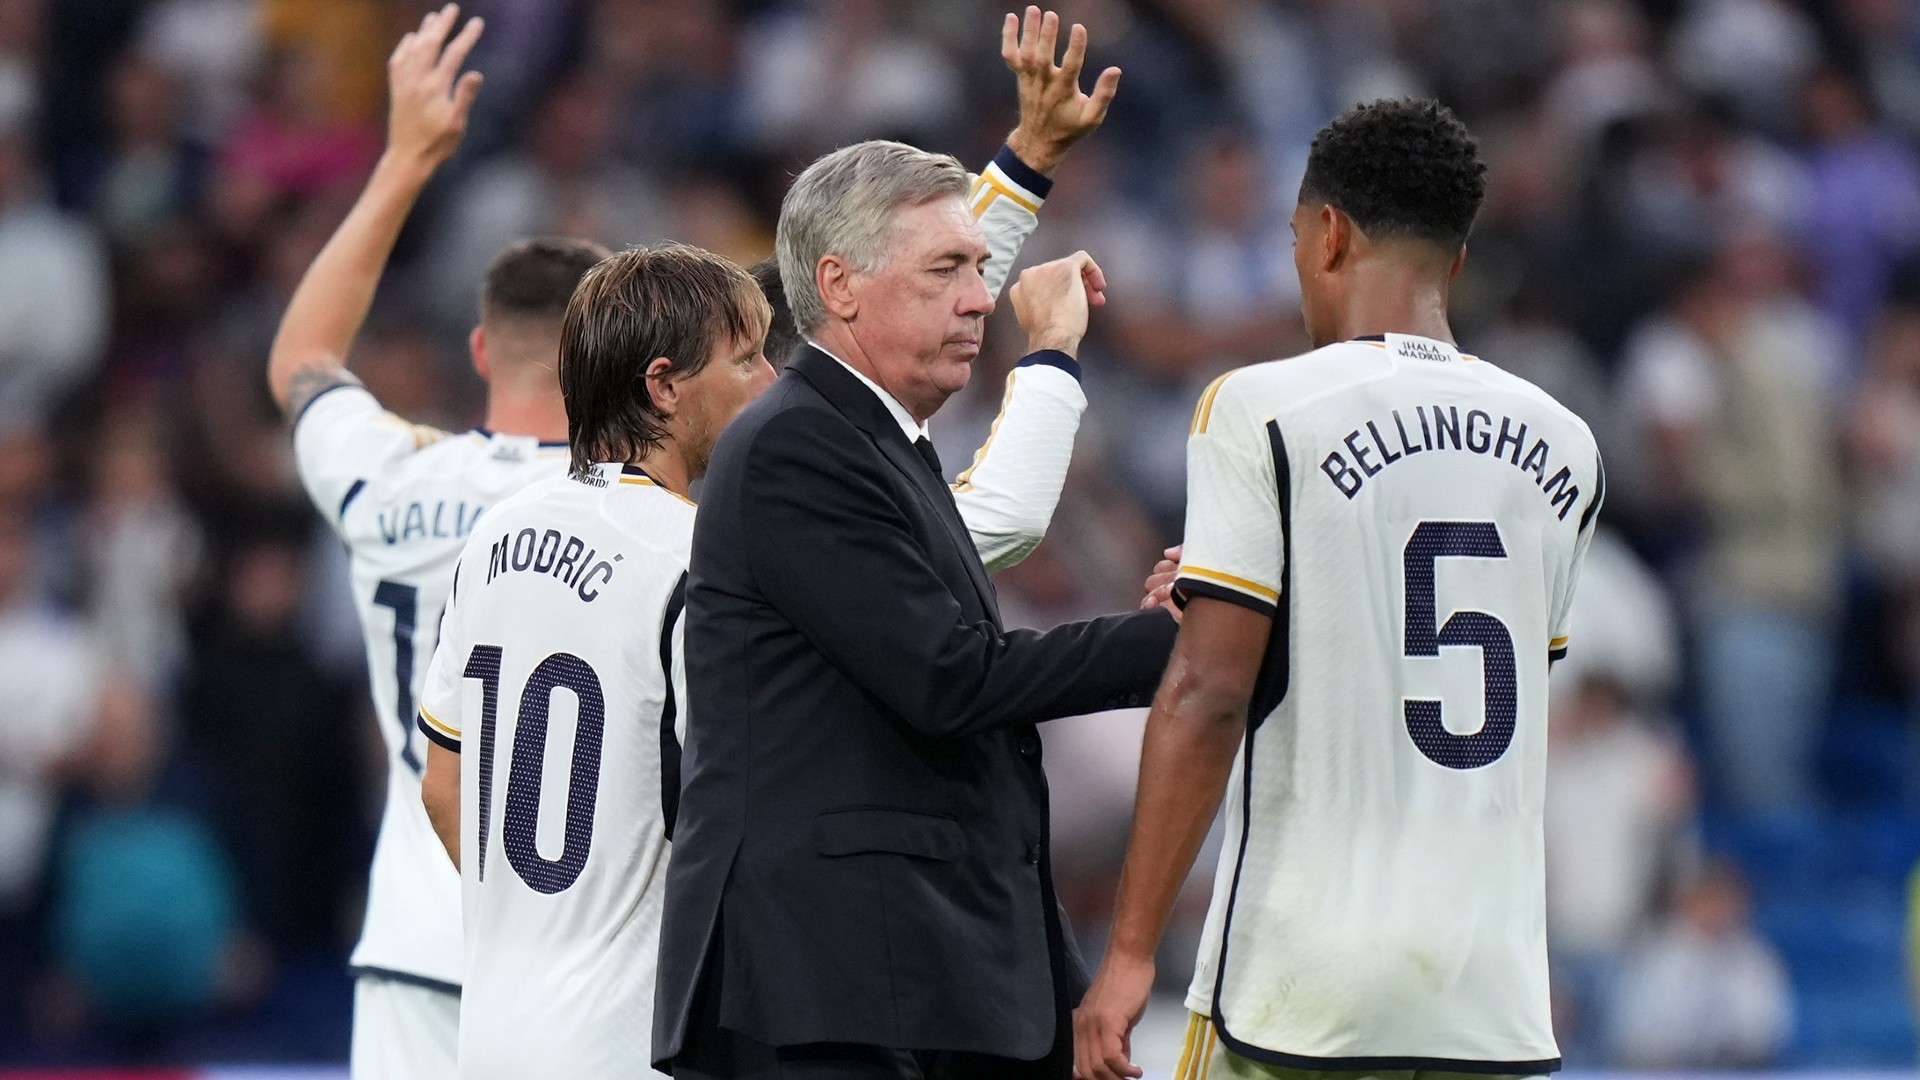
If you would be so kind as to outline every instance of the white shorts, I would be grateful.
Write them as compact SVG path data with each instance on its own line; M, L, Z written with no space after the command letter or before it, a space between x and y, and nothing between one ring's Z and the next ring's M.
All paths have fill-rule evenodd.
M1265 1064L1236 1054L1220 1042L1210 1018L1191 1012L1179 1063L1172 1080L1519 1080L1523 1078L1435 1071L1310 1070Z
M456 1077L460 998L457 993L377 974L362 974L356 979L351 1054L351 1074L354 1080L430 1080Z

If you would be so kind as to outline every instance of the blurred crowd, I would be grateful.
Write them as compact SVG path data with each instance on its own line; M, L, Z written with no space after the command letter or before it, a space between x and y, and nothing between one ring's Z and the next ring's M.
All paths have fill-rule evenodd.
M1064 164L1025 260L1088 249L1111 284L1082 355L1091 407L1049 541L998 583L1010 622L1042 624L1132 605L1143 573L1182 527L1185 426L1198 391L1223 369L1304 349L1286 224L1312 133L1348 103L1380 96L1437 95L1479 136L1491 172L1453 322L1462 346L1538 383L1590 420L1607 458L1609 503L1581 585L1571 656L1556 673L1547 821L1550 931L1562 1043L1574 1065L1717 1066L1837 1060L1816 1033L1880 1008L1894 1034L1840 1063L1896 1063L1912 1050L1898 971L1899 871L1920 852L1912 729L1920 715L1920 6L1909 0L1062 0L1063 18L1091 27L1091 63L1126 71L1110 120ZM341 552L302 499L263 375L267 347L291 288L355 195L382 143L385 55L425 7L417 0L9 0L0 3L0 973L0 1060L344 1056L345 953L356 928L382 767ZM511 238L563 232L622 246L673 237L752 263L766 256L784 184L813 155L860 137L893 136L984 164L1014 120L1013 86L996 52L1001 6L928 0L470 0L490 25L472 63L488 76L466 146L421 202L352 365L394 412L456 431L477 423L481 389L463 350L486 260ZM1105 926L1131 799L1138 714L1060 722L1050 734L1061 888L1082 928ZM933 422L943 459L961 463L985 435L1021 339L998 313L972 387ZM1784 936L1805 927L1863 934L1869 965L1834 974ZM1864 816L1883 823L1863 870L1828 829ZM1794 836L1835 859L1833 875L1796 874ZM1182 986L1196 926L1162 958L1169 991ZM1196 922L1212 877L1199 874L1183 918Z

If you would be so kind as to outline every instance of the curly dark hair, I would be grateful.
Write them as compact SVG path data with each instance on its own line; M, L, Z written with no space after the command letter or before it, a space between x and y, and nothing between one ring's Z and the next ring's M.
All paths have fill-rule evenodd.
M1474 139L1450 108L1433 99L1381 99L1353 107L1322 129L1314 138L1301 188L1301 201L1331 204L1346 213L1368 236L1415 236L1451 249L1465 242L1484 195L1486 170Z

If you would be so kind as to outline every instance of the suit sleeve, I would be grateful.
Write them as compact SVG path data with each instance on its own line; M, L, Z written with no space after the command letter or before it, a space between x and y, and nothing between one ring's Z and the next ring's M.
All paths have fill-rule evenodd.
M994 728L1119 707L1153 690L1172 645L1176 624L1160 610L1067 624L1048 631L997 631L990 622L968 623L958 601L922 550L882 476L887 464L837 415L799 408L773 417L752 438L738 496L755 524L743 534L752 574L764 597L836 665L906 723L926 735L959 737Z

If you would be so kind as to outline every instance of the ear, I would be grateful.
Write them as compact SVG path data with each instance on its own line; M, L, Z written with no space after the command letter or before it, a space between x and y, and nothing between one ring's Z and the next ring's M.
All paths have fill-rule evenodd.
M816 285L828 313L841 320L852 320L858 313L858 301L855 295L852 280L855 273L853 266L838 255L829 254L821 257L816 266Z
M1457 253L1450 268L1448 276L1449 282L1455 280L1463 271L1467 261L1467 247L1463 244Z
M490 380L491 374L491 363L487 353L487 342L483 326L477 324L471 331L469 337L470 360L475 371L483 381Z
M670 419L677 413L681 396L678 380L671 378L672 361L665 357L655 357L647 366L644 375L648 397L655 411Z
M1318 212L1320 217L1322 239L1319 268L1323 273L1337 269L1349 252L1353 239L1352 220L1329 203L1321 206Z

